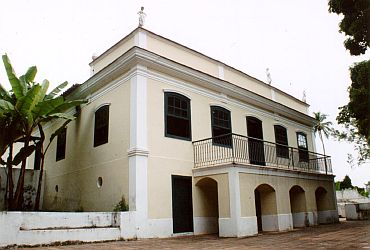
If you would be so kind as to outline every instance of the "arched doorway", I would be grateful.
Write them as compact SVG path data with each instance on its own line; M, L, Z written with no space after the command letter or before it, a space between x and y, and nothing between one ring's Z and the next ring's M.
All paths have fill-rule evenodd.
M276 197L276 193L273 187L267 184L261 184L254 190L255 198L255 205L257 221L258 231L278 231L278 219L277 214Z
M205 231L201 233L206 233L211 234L219 232L219 226L218 221L219 217L218 194L218 186L217 182L213 179L208 177L205 177L197 182L196 187L198 192L198 196L199 201L197 205L198 212L197 216L203 218L202 221L203 224L202 227Z
M247 127L248 143L248 147L249 159L251 164L261 165L264 166L265 164L265 158L264 149L263 136L262 121L254 117L249 116L247 117L246 118Z
M293 227L302 227L307 226L309 225L308 216L306 208L306 201L305 192L301 186L295 185L289 191L290 203L293 222Z
M318 187L315 192L315 197L317 210L317 214L318 220L317 219L318 224L322 224L326 223L326 220L323 212L331 209L330 208L330 207L328 194L326 189L322 187Z

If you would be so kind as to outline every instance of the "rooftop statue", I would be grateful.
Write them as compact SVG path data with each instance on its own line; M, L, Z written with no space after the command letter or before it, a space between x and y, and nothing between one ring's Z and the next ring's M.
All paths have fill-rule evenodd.
M139 16L139 27L142 27L144 25L146 14L144 12L144 7L141 7L140 11L137 13Z

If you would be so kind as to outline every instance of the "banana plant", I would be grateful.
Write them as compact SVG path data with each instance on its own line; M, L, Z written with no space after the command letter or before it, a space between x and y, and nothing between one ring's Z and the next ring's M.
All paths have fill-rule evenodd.
M14 196L10 195L13 199L8 203L11 210L17 210L22 208L26 165L26 159L35 151L35 146L32 142L34 137L32 135L36 132L37 128L42 128L43 124L58 119L70 121L76 118L72 115L64 112L86 102L85 100L76 100L66 101L63 96L57 96L68 83L64 82L48 93L49 84L49 80L44 80L41 84L34 81L37 71L35 66L30 67L24 75L17 77L7 55L3 55L2 58L11 88L10 94L1 85L0 90L0 127L4 122L5 134L11 133L11 137L3 142L7 145L0 144L1 156L16 140L20 140L24 143L23 147L14 158L8 157L7 164L15 165L21 162L21 168ZM11 125L17 124L13 131ZM8 158L12 158L10 164Z

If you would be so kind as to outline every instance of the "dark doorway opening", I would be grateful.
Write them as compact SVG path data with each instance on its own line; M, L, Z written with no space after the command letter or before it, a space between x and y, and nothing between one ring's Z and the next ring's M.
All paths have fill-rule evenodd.
M264 147L263 138L262 121L254 117L247 117L247 134L249 138L248 141L248 150L250 162L252 164L265 166L265 162Z
M192 196L192 177L178 176L172 175L172 203L173 225L173 233L193 232L193 217Z
M258 190L256 190L254 191L255 197L255 202L256 214L257 220L258 232L261 232L262 230L262 225L261 208L261 201L260 194Z

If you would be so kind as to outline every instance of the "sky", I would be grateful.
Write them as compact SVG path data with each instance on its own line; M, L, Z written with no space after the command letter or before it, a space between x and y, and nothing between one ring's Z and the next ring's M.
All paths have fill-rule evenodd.
M349 102L347 89L350 84L349 68L353 63L369 58L369 52L365 55L356 57L350 55L343 45L345 36L337 31L341 17L328 12L327 1L295 0L170 0L65 0L61 1L49 0L20 0L12 1L0 0L0 54L8 54L18 75L25 73L29 66L37 65L38 71L37 82L46 78L55 86L67 80L70 84L82 83L90 77L89 64L93 54L99 55L132 31L138 26L138 12L143 5L146 16L144 28L191 48L240 70L266 83L266 68L269 68L272 80L272 85L300 99L305 91L310 108L310 113L319 111L328 115L328 120L335 122L339 107ZM327 154L332 156L333 170L337 180L342 180L347 173L351 177L353 185L362 186L370 180L370 163L351 168L347 161L347 153L353 153L353 145L329 139L324 141ZM0 65L0 83L10 89L4 68ZM318 152L322 152L321 141L316 137L316 147Z

